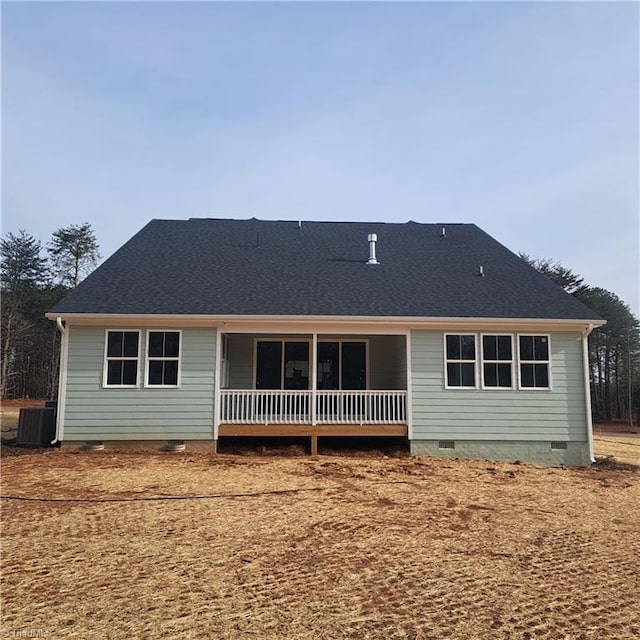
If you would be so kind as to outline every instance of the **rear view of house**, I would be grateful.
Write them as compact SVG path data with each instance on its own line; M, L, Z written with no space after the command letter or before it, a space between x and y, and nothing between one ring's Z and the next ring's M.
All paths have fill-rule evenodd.
M413 454L529 461L544 464L587 464L592 456L591 425L586 342L589 332L604 321L474 225L295 222L247 220L195 219L178 221L153 220L47 314L63 332L57 437L66 447L101 441L106 447L140 442L159 447L174 441L215 447L220 436L310 436L314 451L320 436L396 436L406 438Z

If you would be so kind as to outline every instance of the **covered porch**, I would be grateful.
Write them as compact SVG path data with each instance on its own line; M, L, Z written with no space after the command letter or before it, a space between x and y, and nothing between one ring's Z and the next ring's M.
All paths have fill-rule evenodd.
M220 388L218 392L218 436L310 436L312 453L317 452L317 438L324 436L407 436L408 424L407 381L407 341L405 335L285 334L223 333L220 338Z

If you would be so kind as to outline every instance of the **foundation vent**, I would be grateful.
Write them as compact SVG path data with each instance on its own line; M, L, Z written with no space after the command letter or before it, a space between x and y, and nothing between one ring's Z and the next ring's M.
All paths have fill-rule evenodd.
M438 446L439 444L439 449L455 449L455 442L450 440L445 440L443 441L439 441Z
M551 450L567 450L567 443L563 441L559 441L555 442L551 442Z

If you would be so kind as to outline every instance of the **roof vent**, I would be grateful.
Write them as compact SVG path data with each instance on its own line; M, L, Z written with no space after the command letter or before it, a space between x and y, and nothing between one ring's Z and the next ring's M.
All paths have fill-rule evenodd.
M484 277L485 276L484 269L482 265L480 265L479 268L478 275L482 277Z
M441 235L442 237L446 237L446 227L442 227Z
M368 234L368 238L370 254L369 258L366 264L371 265L376 265L380 264L376 257L376 248L377 234Z

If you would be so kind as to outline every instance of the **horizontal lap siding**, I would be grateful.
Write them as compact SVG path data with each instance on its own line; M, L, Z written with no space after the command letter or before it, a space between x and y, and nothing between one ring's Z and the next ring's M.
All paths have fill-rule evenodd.
M551 352L552 390L523 391L519 390L459 389L444 389L444 350L443 333L436 331L412 331L411 339L413 439L516 440L536 440L555 441L567 440L586 441L585 395L583 379L582 336L578 333L551 333Z
M104 343L105 328L70 326L64 434L62 440L166 440L213 439L213 406L216 334L214 329L183 329L182 334L181 357L181 388L147 389L143 387L144 357L140 361L140 382L138 388L103 388ZM146 339L144 330L141 336L141 350L144 354Z

